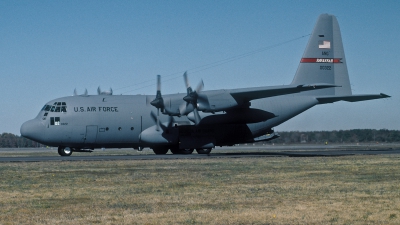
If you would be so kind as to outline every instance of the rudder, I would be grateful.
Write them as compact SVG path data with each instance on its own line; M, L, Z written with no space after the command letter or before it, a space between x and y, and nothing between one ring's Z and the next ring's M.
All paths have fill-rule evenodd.
M345 56L342 42L340 29L336 17L328 14L321 14L317 21L297 70L294 78L292 82L293 85L297 85L319 83L334 84L341 87L305 92L306 95L323 96L331 95L334 96L343 96L352 95Z

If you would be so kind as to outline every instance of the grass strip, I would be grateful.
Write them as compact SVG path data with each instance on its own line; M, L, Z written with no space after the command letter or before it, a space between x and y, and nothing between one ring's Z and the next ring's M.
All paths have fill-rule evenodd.
M398 155L380 155L374 156L319 157L305 158L270 157L256 158L229 158L166 160L79 162L0 163L0 224L190 224L400 224L400 176L399 171L400 159Z

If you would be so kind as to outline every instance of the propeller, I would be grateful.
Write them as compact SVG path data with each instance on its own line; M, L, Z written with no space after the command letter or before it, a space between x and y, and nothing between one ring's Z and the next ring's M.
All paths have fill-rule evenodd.
M199 124L199 123L201 119L198 112L197 107L197 103L198 95L204 87L204 84L202 80L200 82L197 86L194 92L192 88L191 88L188 77L187 73L186 71L183 75L185 84L187 89L187 95L182 99L187 103L182 104L180 108L180 114L182 115L186 115L193 111L196 125Z
M82 95L79 96L88 96L88 92L86 88L85 91ZM76 89L75 87L73 94L73 96L77 96L78 94L77 90Z
M159 115L155 115L155 114L152 110L150 114L152 119L153 119L157 126L156 129L158 132L160 129ZM164 130L163 126L162 128ZM160 125L162 126L164 125Z
M159 116L159 111L164 109L164 102L161 93L161 76L159 75L157 75L157 88L156 97L152 102L151 100L150 104L157 108L157 116L156 120L157 126L157 130L158 132L160 127ZM154 120L153 116L154 116L152 113L152 117Z
M101 91L100 85L97 90L98 95L112 95L113 93L113 91L111 87L110 86L110 90L108 91Z
M171 116L169 116L169 121L167 126L166 126L163 124L159 122L159 116L157 115L152 111L151 111L150 115L153 120L157 125L157 130L158 132L161 127L161 130L165 132L167 129L172 127L174 122L175 122L173 117Z
M163 109L164 107L164 103L161 93L161 76L159 75L157 75L157 87L156 98L149 103L158 109Z

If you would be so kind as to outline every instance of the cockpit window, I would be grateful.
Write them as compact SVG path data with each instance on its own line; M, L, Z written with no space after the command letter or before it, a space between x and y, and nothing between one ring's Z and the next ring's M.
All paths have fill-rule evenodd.
M56 102L52 105L45 105L42 109L42 111L60 112L67 112L67 109L66 102Z

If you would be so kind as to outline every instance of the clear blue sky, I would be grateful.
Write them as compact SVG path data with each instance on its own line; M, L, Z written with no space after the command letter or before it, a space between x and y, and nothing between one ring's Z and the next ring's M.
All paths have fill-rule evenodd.
M185 87L181 75L187 69L193 86L202 78L205 84L205 90L288 84L292 81L300 59L307 43L308 37L277 46L273 46L311 33L317 18L322 13L329 13L337 16L341 29L353 94L377 94L381 92L391 95L392 99L350 103L343 102L315 107L277 127L276 131L299 130L332 130L365 128L384 129L400 129L399 73L400 63L400 12L400 1L233 1L73 1L14 1L0 0L0 132L19 134L20 125L25 121L34 118L45 103L52 99L73 94L75 87L80 94L87 88L90 94L95 94L98 85L105 89L113 88L115 94L155 94L155 76L161 73L163 80L163 94L185 92ZM265 51L216 66L199 67L260 49L271 46Z

